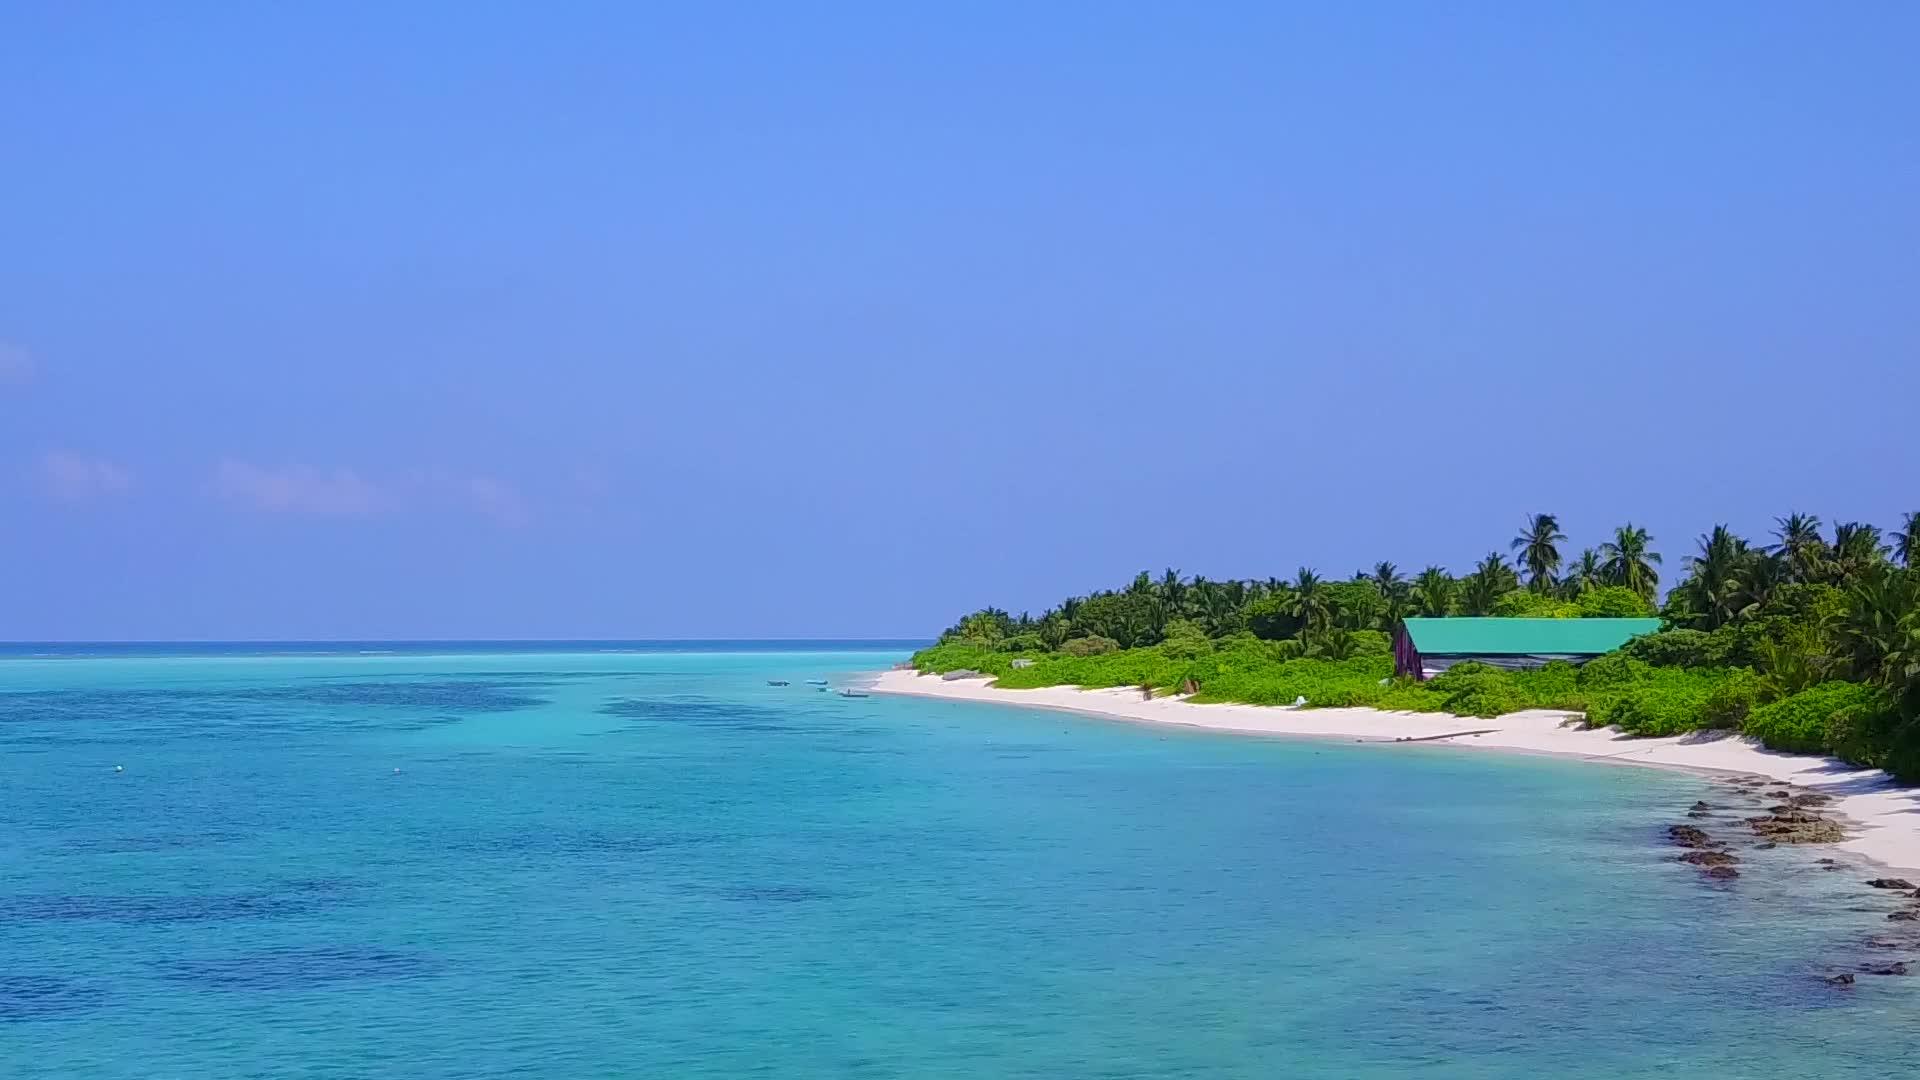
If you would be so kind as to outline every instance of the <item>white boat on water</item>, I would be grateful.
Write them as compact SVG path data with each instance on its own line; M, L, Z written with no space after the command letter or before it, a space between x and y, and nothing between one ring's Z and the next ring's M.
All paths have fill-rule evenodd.
M868 692L849 688L840 690L840 696L848 698L866 698L871 696Z
M805 681L810 685L821 686L825 686L828 684L828 680L824 679L810 679Z

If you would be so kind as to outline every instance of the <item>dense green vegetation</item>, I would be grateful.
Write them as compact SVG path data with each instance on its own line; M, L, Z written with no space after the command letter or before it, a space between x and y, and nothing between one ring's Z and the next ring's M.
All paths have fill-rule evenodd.
M1142 572L1126 588L1070 598L1037 617L989 608L965 616L913 662L926 671L975 670L996 676L1003 687L1139 687L1150 693L1186 693L1201 701L1372 707L1490 717L1530 707L1584 711L1590 723L1647 736L1703 729L1740 730L1782 750L1828 753L1920 780L1920 514L1909 514L1890 543L1873 525L1844 522L1826 536L1818 519L1798 513L1778 520L1772 544L1754 544L1719 525L1700 538L1679 579L1656 609L1662 560L1646 530L1629 524L1570 561L1561 556L1566 537L1553 514L1530 517L1509 545L1515 561L1495 550L1462 577L1432 565L1410 579L1384 561L1341 582L1302 567L1292 579L1214 581L1169 570L1158 578ZM1665 628L1579 668L1561 663L1517 673L1464 663L1427 682L1393 678L1390 637L1405 617L1476 615L1552 618L1649 616L1658 613Z

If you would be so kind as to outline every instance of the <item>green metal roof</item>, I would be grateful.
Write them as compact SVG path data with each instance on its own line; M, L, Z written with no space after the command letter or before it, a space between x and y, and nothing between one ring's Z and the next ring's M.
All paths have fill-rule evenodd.
M1408 618L1403 621L1414 646L1423 656L1460 655L1592 655L1612 651L1634 637L1659 631L1662 621L1656 618L1531 618L1451 617L1447 618Z

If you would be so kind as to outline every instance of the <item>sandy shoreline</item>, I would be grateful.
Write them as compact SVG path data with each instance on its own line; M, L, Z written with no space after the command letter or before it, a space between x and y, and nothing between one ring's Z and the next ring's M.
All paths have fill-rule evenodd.
M1175 698L1144 699L1133 689L1083 690L1065 686L1021 691L996 689L985 679L946 680L907 669L881 673L872 685L873 692L1074 711L1109 718L1238 733L1391 743L1403 739L1421 739L1423 744L1562 756L1597 762L1759 776L1833 796L1830 812L1847 820L1850 838L1836 847L1878 864L1905 871L1920 871L1920 788L1897 787L1881 771L1860 769L1831 758L1773 752L1744 737L1627 738L1612 730L1591 731L1564 726L1570 714L1536 709L1489 720L1430 713L1400 713L1361 708L1300 709L1244 705L1198 704Z

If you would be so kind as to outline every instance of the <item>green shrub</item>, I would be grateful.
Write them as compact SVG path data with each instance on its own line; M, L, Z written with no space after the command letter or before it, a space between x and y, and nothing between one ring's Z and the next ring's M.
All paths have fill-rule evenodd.
M1529 708L1531 703L1510 678L1490 678L1476 681L1446 697L1443 704L1444 710L1453 715L1492 718Z
M1702 707L1702 725L1713 728L1740 728L1754 707L1767 699L1765 683L1751 670L1746 668L1735 668L1727 671L1725 678L1709 689Z
M1509 678L1528 702L1527 707L1578 710L1585 709L1587 696L1578 684L1579 668L1565 661L1552 661L1540 668L1510 673Z
M1614 726L1629 734L1645 736L1667 736L1680 734L1704 726L1704 707L1708 691L1702 686L1648 684L1625 686L1589 709L1589 723L1595 726Z
M1805 753L1821 753L1843 749L1849 758L1863 764L1881 764L1861 759L1876 757L1871 747L1885 744L1887 711L1881 696L1868 686L1830 680L1754 710L1747 717L1742 729L1772 749Z
M1514 591L1501 596L1493 605L1492 614L1499 617L1520 618L1574 618L1580 616L1581 610L1578 604L1551 596L1525 591Z
M1119 650L1119 644L1114 639L1098 636L1089 636L1070 639L1063 643L1060 650L1062 654L1072 657L1085 657L1109 654Z
M1654 666L1694 667L1721 666L1730 662L1731 641L1728 637L1692 629L1670 629L1631 640L1619 651L1627 656Z
M1369 581L1330 581L1322 584L1321 588L1326 598L1334 627L1354 631L1373 628L1383 615L1384 601L1378 588Z
M1353 631L1350 638L1354 656L1390 656L1392 652L1392 644L1390 636L1386 632L1375 630Z
M1046 643L1038 633L1023 633L1007 638L998 645L999 651L1011 653L1042 653L1048 651Z
M998 675L1010 670L1011 656L996 649L960 641L954 641L937 645L914 654L911 664L922 671L940 673L963 669L976 670L984 673Z
M1650 675L1650 665L1622 652L1616 651L1596 658L1580 668L1577 680L1581 688L1599 688L1621 686L1646 680Z
M1193 659L1212 652L1214 648L1213 642L1202 628L1194 622L1182 619L1169 622L1163 630L1163 638L1160 647L1167 656L1178 659Z
M1652 617L1655 613L1652 603L1633 590L1622 586L1604 586L1587 590L1578 597L1576 604L1579 617L1598 618L1633 618Z
M1529 707L1531 702L1519 683L1517 674L1475 662L1455 664L1427 683L1429 690L1441 696L1441 708L1454 715L1492 718Z
M1300 622L1289 610L1291 597L1280 595L1270 595L1254 601L1245 608L1246 625L1249 631L1262 639L1273 640L1285 640L1293 638L1301 628Z

